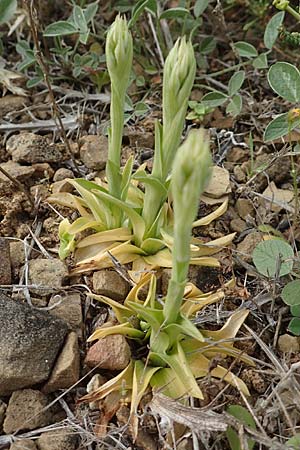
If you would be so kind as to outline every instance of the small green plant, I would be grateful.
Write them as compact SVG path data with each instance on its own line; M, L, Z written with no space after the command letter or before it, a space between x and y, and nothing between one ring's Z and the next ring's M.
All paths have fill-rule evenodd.
M286 242L282 239L274 238L260 243L256 246L253 252L253 261L258 272L269 278L279 278L288 275L293 275L297 278L297 274L293 272L294 262L297 258L295 257L293 248ZM295 335L300 336L300 279L295 279L287 283L283 288L280 295L285 304L290 305L290 310L293 317L288 326L288 330Z
M79 45L87 46L91 31L92 23L98 8L98 2L94 2L89 4L86 8L82 8L78 5L74 5L71 15L67 20L55 22L47 26L43 34L47 38L52 38L54 45L50 50L52 58L48 62L49 68L60 66L63 72L66 77L72 76L75 79L82 79L88 76L100 91L102 86L109 81L106 72L100 69L100 63L104 61L98 43L92 43L88 51L82 55L78 50ZM27 41L20 40L16 47L17 52L21 55L22 60L18 65L18 70L25 72L29 75L29 79L26 87L31 88L37 85L44 80L44 75L42 70L39 65L35 50ZM75 44L70 45L66 44L65 39L66 36L77 36ZM31 75L30 69L34 69L34 76ZM56 77L51 73L52 79Z
M192 44L184 38L178 40L170 52L165 62L163 78L163 122L155 122L155 152L152 172L148 174L142 166L132 174L133 159L129 159L122 171L120 163L121 146L124 121L124 113L125 97L130 75L132 62L132 39L125 20L118 17L108 32L106 44L106 52L107 66L111 81L111 99L108 160L106 166L106 181L98 180L94 182L81 179L69 180L81 196L65 193L53 195L50 201L77 209L81 216L72 224L66 219L62 221L59 232L61 241L60 256L64 258L75 249L76 266L73 272L77 273L112 266L113 262L107 250L123 264L132 262L133 273L155 266L172 267L172 250L174 246L173 227L173 212L169 197L169 188L171 181L172 165L179 146L187 109L188 99L193 85L196 65ZM206 245L199 239L192 239L191 256L193 264L219 266L219 261L211 256L219 251L221 247L230 243L234 234L216 240ZM214 220L226 210L227 200L219 208L207 217L194 222L193 226L207 224ZM95 233L78 241L77 235L88 228Z
M231 415L236 418L245 425L251 428L256 429L256 424L252 416L247 409L239 405L231 405L227 408L227 412ZM226 436L229 442L231 450L244 450L244 444L241 440L238 434L232 427L228 427L226 432ZM247 439L247 446L248 450L252 450L255 444L255 442L251 439Z
M249 394L246 385L232 373L219 365L210 371L209 361L216 353L238 357L251 364L251 359L234 348L232 340L247 316L248 311L242 310L234 313L220 331L199 330L189 319L207 303L204 298L185 297L188 271L190 260L190 244L193 222L197 212L199 197L203 191L210 175L211 159L208 140L203 130L192 130L175 156L171 185L174 208L174 243L172 255L172 271L166 296L160 302L156 298L156 275L146 274L143 281L133 288L123 305L103 296L92 296L111 306L120 325L104 326L94 332L89 340L101 339L110 334L123 334L149 348L149 352L146 358L131 362L125 370L94 392L84 397L83 400L90 401L102 398L115 390L121 397L122 387L127 393L127 398L131 405L130 419L136 436L138 421L137 408L142 397L150 385L153 389L160 389L164 394L174 398L180 398L187 395L202 399L203 395L196 381L210 372L212 376L223 378L233 385L237 384L245 394ZM149 290L145 302L138 299L138 291L149 281ZM210 298L211 303L215 300Z

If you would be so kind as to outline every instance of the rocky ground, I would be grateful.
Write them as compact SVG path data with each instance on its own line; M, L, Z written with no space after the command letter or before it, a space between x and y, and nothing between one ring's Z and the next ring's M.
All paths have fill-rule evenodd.
M146 409L147 399L142 403L139 434L134 445L128 422L129 408L110 395L99 402L89 404L77 402L83 395L94 390L127 366L136 349L121 335L110 336L91 344L86 340L95 329L112 319L109 309L86 295L91 292L107 296L119 302L124 301L130 286L114 269L102 270L80 277L71 277L72 258L64 262L58 258L58 226L63 216L72 218L72 211L48 202L50 195L61 192L71 193L73 188L66 178L102 176L107 158L107 138L104 131L109 101L108 91L93 99L88 94L76 104L76 95L80 94L80 87L64 84L57 96L57 102L62 98L71 153L61 138L53 118L47 91L37 89L22 96L7 92L0 100L0 168L0 365L0 447L12 450L72 450L100 448L138 448L149 450L173 446L170 434L162 434L163 426ZM225 249L221 256L222 269L191 269L190 279L205 292L223 286L233 269L236 276L236 287L228 291L222 304L209 307L199 319L211 327L220 326L232 311L242 304L249 308L251 313L241 334L243 338L237 345L256 360L257 366L251 369L242 363L227 363L246 383L251 393L249 404L258 423L260 448L270 448L274 439L276 448L284 448L283 443L300 424L298 380L300 355L300 339L287 333L288 313L280 300L273 296L273 282L259 275L252 264L253 249L262 239L263 233L277 231L299 249L300 229L295 204L288 145L283 139L266 146L261 137L267 121L263 113L273 101L264 74L258 71L249 75L252 96L237 119L232 119L220 108L205 116L204 125L211 130L211 144L215 165L212 179L199 205L199 217L211 212L229 197L229 209L215 222L196 230L205 240L216 239L232 232L236 233L231 249ZM150 78L149 113L141 118L135 118L127 123L123 144L123 162L133 153L137 167L143 161L151 168L154 143L153 132L154 120L160 113L157 106L161 81L159 76ZM216 408L220 413L228 403L244 404L237 390L209 376L200 381L206 398L198 406ZM180 450L195 448L190 432L175 425L175 436ZM212 441L204 434L198 448L228 448L227 440L214 435ZM161 294L165 293L170 270L166 269L159 273ZM254 131L254 155L249 154L249 129ZM191 97L196 100L202 96L202 89L195 87ZM216 69L220 56L218 52L210 64ZM296 143L300 136L295 132L292 138ZM80 116L74 113L76 105L80 110ZM243 91L244 100L249 98L248 92ZM186 127L198 125L188 121ZM228 51L227 61L234 56ZM274 106L279 110L283 106L279 103ZM130 89L134 96L136 85ZM296 159L297 170L300 160Z

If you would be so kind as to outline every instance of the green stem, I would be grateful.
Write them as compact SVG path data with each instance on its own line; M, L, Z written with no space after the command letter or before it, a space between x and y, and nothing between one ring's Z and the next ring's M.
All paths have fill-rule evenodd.
M298 21L300 21L300 14L290 6L289 5L286 7L286 11L290 14Z

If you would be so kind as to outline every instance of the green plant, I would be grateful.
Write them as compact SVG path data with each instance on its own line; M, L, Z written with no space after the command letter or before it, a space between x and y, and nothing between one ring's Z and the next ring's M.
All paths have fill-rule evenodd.
M253 261L258 272L269 278L279 278L288 275L293 275L296 279L287 283L283 288L280 295L285 304L290 305L290 310L293 317L288 326L288 330L294 334L300 337L300 298L299 294L300 284L297 273L293 271L294 261L298 259L294 255L294 250L289 244L282 239L274 238L260 243L256 246L253 252Z
M108 250L124 264L132 262L133 273L154 266L172 267L173 231L173 213L169 197L169 186L171 181L172 165L179 146L187 109L188 100L193 84L195 73L195 59L192 44L184 38L178 40L167 57L164 68L163 85L163 123L155 122L155 148L153 168L149 175L142 166L132 174L133 159L129 159L122 171L120 165L121 142L124 123L124 113L125 95L130 73L132 60L132 39L125 20L118 17L107 34L106 56L111 82L111 127L109 131L109 142L108 161L106 167L106 181L98 180L94 182L78 179L69 181L81 196L65 193L52 196L49 201L77 209L81 216L71 225L67 219L62 221L59 232L61 241L60 256L64 258L75 249L76 266L73 273L113 266ZM206 245L202 240L194 238L192 242L191 259L194 264L219 265L218 260L210 256L232 241L233 234L216 240ZM226 210L227 200L215 211L206 217L194 222L193 226L207 224L214 220ZM92 229L95 233L79 240L77 236L86 229Z
M108 298L92 295L95 298L111 306L119 322L118 325L104 326L94 332L89 341L101 339L110 334L123 334L150 348L146 358L131 362L125 370L94 392L86 396L81 400L90 401L102 398L115 390L121 396L125 388L127 401L131 402L131 422L136 435L138 422L137 410L140 400L150 384L153 389L160 389L164 394L176 399L188 395L198 398L204 398L196 380L206 375L210 372L212 376L223 378L233 385L237 384L245 394L249 394L245 383L220 365L210 371L209 362L215 353L237 357L251 364L251 359L234 348L232 341L247 315L249 311L241 310L233 314L220 331L199 330L192 322L190 318L206 304L214 302L217 298L186 297L186 287L191 248L190 244L193 222L197 212L199 195L204 189L210 175L211 159L207 137L203 130L192 130L176 154L173 167L171 186L174 208L174 245L172 255L172 271L166 297L158 302L156 295L156 275L147 273L142 281L131 290L123 305ZM146 301L141 301L138 296L139 290L147 283L150 283Z
M251 428L256 429L256 425L254 420L252 416L247 409L239 405L231 405L227 408L227 412L231 415L236 418L245 425ZM226 431L226 436L229 442L231 450L243 450L244 446L238 434L232 427L228 427ZM247 449L252 450L255 444L255 442L251 439L247 439Z
M88 51L82 55L78 50L79 45L87 46L91 31L92 23L98 8L98 2L94 2L89 4L86 8L82 8L78 5L74 5L70 16L67 20L63 20L49 24L44 31L44 37L53 39L54 47L50 48L51 59L47 62L50 67L60 66L63 72L66 77L72 76L77 79L81 79L88 76L94 84L100 89L108 81L106 73L98 67L103 60L99 47L96 43L92 43ZM29 43L24 40L20 40L16 47L17 52L22 56L22 60L18 65L18 70L25 72L30 76L26 87L34 87L44 80L43 71L39 64L36 54L36 49L31 47ZM77 36L76 40L74 45L66 45L64 38L67 36ZM34 77L27 71L34 68ZM52 73L52 80L56 76Z

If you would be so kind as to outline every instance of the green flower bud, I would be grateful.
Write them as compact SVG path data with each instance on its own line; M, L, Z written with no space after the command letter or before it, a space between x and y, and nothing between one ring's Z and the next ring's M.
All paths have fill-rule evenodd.
M168 174L176 152L180 142L186 114L189 97L193 86L196 70L196 62L193 47L190 41L187 42L185 38L180 38L176 43L170 52L166 60L164 68L163 85L163 152L164 164L162 177L165 178Z
M126 19L118 15L114 22L111 26L108 32L106 42L106 58L109 74L111 78L111 82L115 84L116 82L116 88L121 91L126 91L128 84L131 71L133 55L133 46L131 33L129 32Z

